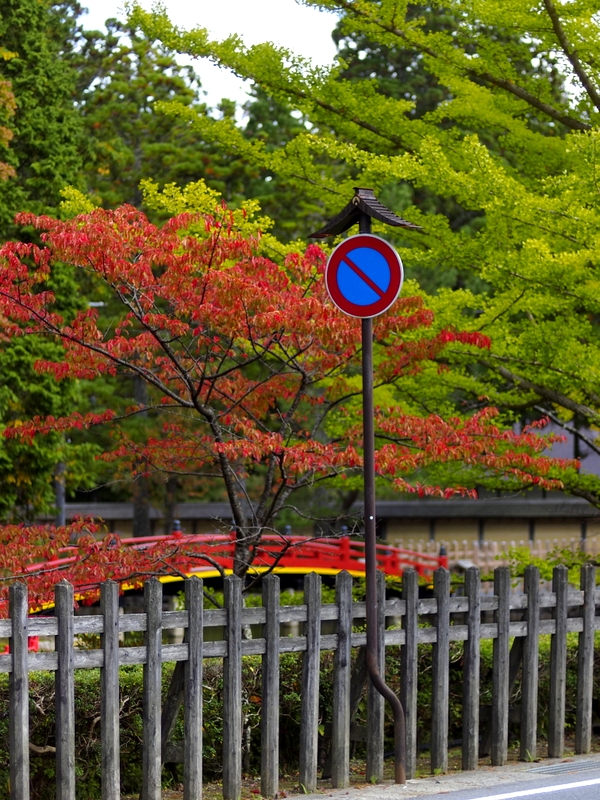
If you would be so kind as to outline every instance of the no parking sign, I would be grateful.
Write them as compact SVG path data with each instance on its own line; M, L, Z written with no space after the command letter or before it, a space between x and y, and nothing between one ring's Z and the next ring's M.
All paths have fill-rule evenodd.
M394 248L382 238L371 234L359 234L346 239L335 248L326 265L325 280L328 293L335 305L345 314L362 319L378 316L388 310L398 297L403 281L403 267L400 257Z

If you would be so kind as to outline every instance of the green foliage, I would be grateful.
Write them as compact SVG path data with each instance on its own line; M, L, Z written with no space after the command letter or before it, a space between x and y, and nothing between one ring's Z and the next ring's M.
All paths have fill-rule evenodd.
M280 606L286 606L301 605L305 602L303 592L290 589L285 589L280 592ZM223 591L210 587L205 590L205 606L208 610L213 607L220 608L224 608L224 598ZM253 590L244 595L244 606L247 608L253 608L262 607L262 595ZM327 585L322 585L321 592L321 602L324 604L331 604L335 602L335 588ZM178 607L183 610L185 606L185 596L182 590L177 596Z
M84 168L89 190L106 206L113 207L126 203L140 207L142 199L139 183L144 177L154 176L162 181L187 183L204 173L203 154L197 138L184 126L176 124L153 112L153 103L158 100L175 99L184 105L202 109L198 101L198 84L190 68L180 67L169 52L116 20L107 20L107 33L87 32L79 57L81 67L79 80L80 108L89 142L88 159Z
M0 436L0 482L3 488L0 498L0 519L31 520L41 513L53 513L54 495L52 479L58 464L66 465L65 479L69 485L89 486L93 475L93 458L97 449L91 444L74 437L74 441L67 441L59 434L54 433L29 444ZM0 348L0 431L8 424L14 424L38 414L63 415L78 402L79 391L76 382L59 383L50 375L41 375L33 368L38 359L53 359L59 354L59 346L47 340L34 336L17 338Z
M83 130L80 115L74 105L76 75L71 59L80 35L76 20L82 9L76 2L44 0L7 0L3 5L0 20L0 50L8 55L0 63L0 81L9 81L15 96L14 137L6 157L14 173L7 181L0 181L0 241L19 234L26 239L33 235L32 231L18 229L13 222L14 213L28 209L37 213L54 213L58 208L61 190L68 183L77 183L82 160ZM56 434L29 446L0 439L0 518L29 520L41 513L51 513L54 505L53 477L59 463L66 465L66 481L76 480L83 486L89 485L92 448L84 442L76 448ZM36 415L62 415L76 403L79 388L74 384L59 384L49 376L41 376L33 371L36 360L55 358L60 352L56 345L43 338L28 335L9 340L3 334L0 351L0 429L4 430L7 424ZM55 293L60 312L70 317L81 305L81 297L72 270L57 264L48 288Z
M15 172L15 177L0 183L0 241L14 235L13 218L16 212L27 210L37 213L52 213L57 209L61 190L66 184L78 182L83 142L83 129L80 115L74 105L76 74L71 63L71 57L79 35L76 20L82 9L74 0L59 2L51 0L5 0L0 19L0 49L15 55L0 62L0 79L10 81L16 102L16 113L11 124L14 134L7 160Z
M258 187L256 170L247 167L241 159L224 154L218 143L207 142L184 120L178 121L156 112L157 104L175 102L195 114L210 114L214 119L232 120L236 106L224 99L216 111L207 108L200 98L201 85L192 67L180 65L169 47L148 37L130 25L111 19L106 22L107 32L84 32L85 42L78 54L79 74L78 105L86 131L88 145L84 176L93 201L111 209L127 202L139 208L145 205L141 184L150 178L161 186L172 185L184 186L202 179L231 204L239 204ZM266 116L258 104L252 118L257 132ZM268 129L276 129L278 120L272 119Z
M547 554L545 558L539 558L534 556L528 547L515 547L509 549L507 555L512 577L523 577L526 567L531 565L539 568L541 580L551 581L554 567L562 564L568 568L568 580L573 585L579 588L581 567L585 564L593 562L593 558L580 549L564 548L557 547Z
M213 42L205 29L177 30L161 10L151 14L134 6L131 22L177 51L210 59L255 82L261 92L306 120L306 128L271 149L258 139L248 139L231 119L215 120L174 102L159 103L159 109L174 119L188 121L204 139L220 145L322 209L322 217L338 212L356 185L373 187L409 220L422 225L423 233L403 232L394 238L409 272L433 293L427 302L436 313L436 326L465 328L490 335L493 347L488 355L453 346L430 366L403 380L403 402L444 413L451 407L467 414L489 402L502 408L506 424L547 415L570 432L600 426L599 260L597 246L600 223L597 186L600 97L598 21L594 5L545 3L534 8L524 0L467 4L456 0L432 8L395 0L310 0L310 5L342 12L338 33L343 59L333 69L317 68L272 43L246 47L238 36ZM559 473L565 490L600 506L600 478L570 469ZM491 488L512 489L510 481L481 478ZM420 68L398 82L401 70L416 65ZM597 453L593 433L584 444ZM418 92L423 80L428 91Z
M409 47L401 48L379 41L377 36L370 40L368 33L349 24L349 16L343 14L332 35L338 50L338 57L342 64L341 77L346 80L356 81L371 80L376 81L378 89L383 95L397 99L405 99L414 104L411 115L418 119L437 108L439 104L450 99L450 93L425 66L418 50ZM428 30L444 31L454 28L457 22L446 10L435 5L429 7L414 5L407 9L407 19L422 18Z
M53 515L55 500L53 481L59 463L69 492L75 486L87 488L93 485L95 475L94 460L99 448L76 432L68 439L57 433L52 433L29 444L0 436L0 520L29 521L41 514ZM0 432L8 426L39 415L63 416L82 403L81 384L75 381L58 381L48 373L41 374L35 368L37 361L60 359L62 351L61 345L45 337L29 334L4 339L0 344ZM72 268L57 263L47 286L55 294L57 310L69 320L82 306L82 301Z
M248 169L243 191L244 197L257 199L264 214L273 219L273 234L284 243L293 239L305 239L307 231L319 228L323 222L319 205L271 170L258 167L254 169ZM268 153L274 153L310 127L309 119L295 111L290 104L273 98L257 85L251 89L251 100L244 105L245 115L243 133L249 142L260 143Z

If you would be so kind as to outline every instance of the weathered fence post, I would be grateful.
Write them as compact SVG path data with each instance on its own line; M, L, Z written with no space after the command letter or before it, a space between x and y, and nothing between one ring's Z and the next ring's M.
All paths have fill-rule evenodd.
M75 800L75 729L74 706L74 649L73 586L64 580L55 586L55 611L57 619L58 631L56 647L58 663L55 680L56 760L56 772L57 800Z
M549 711L548 744L548 756L552 758L562 758L564 753L564 733L567 651L568 589L568 569L561 564L553 569L553 591L556 595L556 605L554 613L555 625L555 632L551 638L550 688Z
M384 755L384 698L369 680L367 686L367 736L366 759L366 780L370 783L381 783L383 779ZM376 571L377 607L378 614L377 623L378 630L377 639L378 650L377 654L379 674L384 678L385 674L385 648L384 644L385 624L385 575L380 571Z
M509 673L510 596L510 571L508 567L497 567L494 572L494 591L498 601L498 607L495 614L495 619L497 626L497 634L493 644L493 678L492 701L492 734L491 757L492 765L499 766L506 764L507 760L508 736Z
M120 800L121 795L120 784L120 743L119 720L120 701L119 692L119 585L114 581L105 581L101 588L101 611L103 618L103 632L101 638L101 645L103 652L103 665L101 669L101 732L102 766L101 784L102 788L102 800Z
M186 638L188 647L188 657L184 669L184 794L184 800L202 800L202 751L203 685L203 581L196 576L185 580L185 604L188 615L188 625Z
M306 649L303 658L301 727L300 734L299 779L302 790L309 793L315 792L317 787L319 699L320 665L321 607L321 577L314 572L304 577L304 602L307 608L307 620L305 625Z
M417 746L417 718L418 712L417 705L418 659L418 617L417 613L418 595L418 577L416 571L411 568L404 570L402 581L402 596L406 604L406 610L403 622L405 641L401 653L401 701L405 712L406 726L406 776L408 780L414 778L416 770Z
M532 761L537 755L537 721L538 687L539 643L540 613L540 578L539 569L535 566L531 565L525 568L524 583L524 591L527 597L526 619L527 623L527 634L524 645L522 679L521 731L520 750L520 759L526 761Z
M467 622L468 632L468 638L464 646L463 681L463 725L462 766L463 770L474 770L478 767L479 733L480 659L481 605L480 595L481 589L479 568L473 567L466 570L465 578L465 592L468 602Z
M437 632L437 638L433 648L433 684L432 699L433 705L431 743L431 771L447 772L448 766L448 730L449 708L449 638L450 616L449 609L450 587L450 572L444 568L439 568L434 573L434 596L437 601L436 628Z
M13 583L9 589L9 613L12 624L12 635L10 641L10 648L12 659L12 669L9 679L9 739L10 761L10 800L29 800L30 794L29 765L29 695L28 662L28 594L26 585L22 583Z
M351 663L352 599L352 579L348 572L343 571L336 577L336 602L338 606L338 640L334 658L333 695L333 709L331 755L332 787L337 788L346 788L349 784L349 757L350 711Z
M224 688L223 695L223 800L238 800L241 793L241 775L242 763L241 759L242 741L242 582L239 577L232 575L224 579L224 599L227 612L226 637L227 641L227 655L224 660L223 673Z
M577 692L577 705L575 739L575 753L580 754L590 752L591 746L594 652L596 569L592 564L587 564L581 567L581 589L584 593L583 620L583 630L579 636L578 679Z
M55 587L55 619L39 618L29 626L26 586L15 583L9 590L10 625L2 622L3 635L10 635L10 656L2 656L1 670L9 672L10 800L29 800L29 726L28 669L56 669L56 728L57 800L75 800L74 669L100 666L101 693L102 800L119 800L119 661L144 664L143 800L159 800L161 793L161 689L163 625L188 625L184 641L166 657L180 658L174 706L162 718L169 731L184 698L184 800L202 800L202 659L210 652L223 654L223 800L239 800L241 793L242 743L242 582L233 575L225 580L225 610L203 616L203 586L197 577L186 581L186 616L163 619L161 583L154 578L145 584L145 648L119 649L119 629L144 629L140 615L126 616L120 626L117 584L107 581L101 588L102 628L98 618L73 618L73 586L63 581ZM465 599L451 600L449 573L441 568L434 575L434 600L418 601L417 573L409 569L403 575L403 639L401 661L402 698L407 716L408 776L414 775L416 756L418 641L432 641L434 630L418 628L419 615L436 615L436 639L433 651L433 721L431 737L431 768L438 772L448 769L449 640L464 640L466 628L450 626L450 608L467 614L463 685L463 770L478 767L480 636L494 638L493 687L490 746L493 764L506 764L508 736L508 699L523 661L520 756L528 760L536 753L539 628L552 632L550 663L549 756L562 757L564 746L567 631L579 630L576 752L590 751L596 608L596 568L588 564L581 569L582 617L569 619L568 570L557 566L553 573L554 600L540 593L539 571L528 566L523 583L527 602L511 596L509 568L495 569L495 598L485 606L495 609L495 626L481 625L480 570L471 567L465 575ZM320 647L335 648L331 756L332 784L337 788L348 787L351 715L360 701L366 672L364 647L351 670L352 620L358 609L352 602L352 578L344 571L336 579L336 608L321 608L321 579L315 573L305 577L305 646L295 639L287 646L280 642L280 620L300 619L300 609L279 609L279 578L269 575L263 583L264 626L261 794L274 799L278 790L279 690L279 650L304 650L300 736L300 782L307 793L316 789ZM377 780L382 738L378 721L368 732L368 777ZM27 637L32 631L56 634L56 652L27 656ZM101 648L91 652L74 649L74 626L79 630L101 631ZM226 648L221 642L204 646L203 624L225 626ZM515 623L517 635L509 654L510 608L526 608L525 623ZM385 583L382 573L377 575L379 626L385 626ZM337 636L321 638L321 613L328 619L338 617ZM553 608L554 626L540 622L540 607ZM248 652L261 652L262 642L248 642ZM389 639L398 642L397 631Z
M278 792L279 764L279 648L280 626L280 590L279 577L272 574L263 578L262 585L263 605L266 611L266 622L264 626L265 652L262 658L262 705L261 772L261 795L266 798L274 798Z
M155 578L151 578L144 585L144 603L147 621L145 638L146 656L143 673L143 739L142 762L143 773L142 778L142 800L161 800L161 773L162 769L161 748L161 695L162 673L162 584Z

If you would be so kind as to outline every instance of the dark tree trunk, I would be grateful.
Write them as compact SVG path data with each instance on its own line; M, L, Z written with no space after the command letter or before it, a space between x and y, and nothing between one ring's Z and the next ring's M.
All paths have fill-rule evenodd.
M234 574L241 578L245 578L250 561L250 557L251 549L248 542L243 533L238 530L234 556Z
M174 528L175 510L177 502L177 495L179 487L179 480L177 476L170 475L167 480L166 485L165 514L164 521L164 534L168 535L172 533Z
M55 471L54 485L56 510L55 525L61 527L66 525L66 498L65 475L66 467L64 461L57 464Z
M133 537L143 537L152 535L150 516L149 489L149 482L147 478L143 476L139 476L134 482L133 487Z
M152 535L150 516L150 492L149 481L147 477L141 475L135 479L133 486L133 537L144 537ZM134 379L134 400L141 405L148 405L148 394L146 382L137 375ZM145 416L148 412L141 412Z

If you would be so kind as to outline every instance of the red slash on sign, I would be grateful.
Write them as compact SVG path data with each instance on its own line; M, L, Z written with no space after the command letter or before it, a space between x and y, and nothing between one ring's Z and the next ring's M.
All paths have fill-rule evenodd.
M345 255L343 260L356 274L363 281L375 292L381 297L383 297L385 293L365 272L350 259L348 255Z

